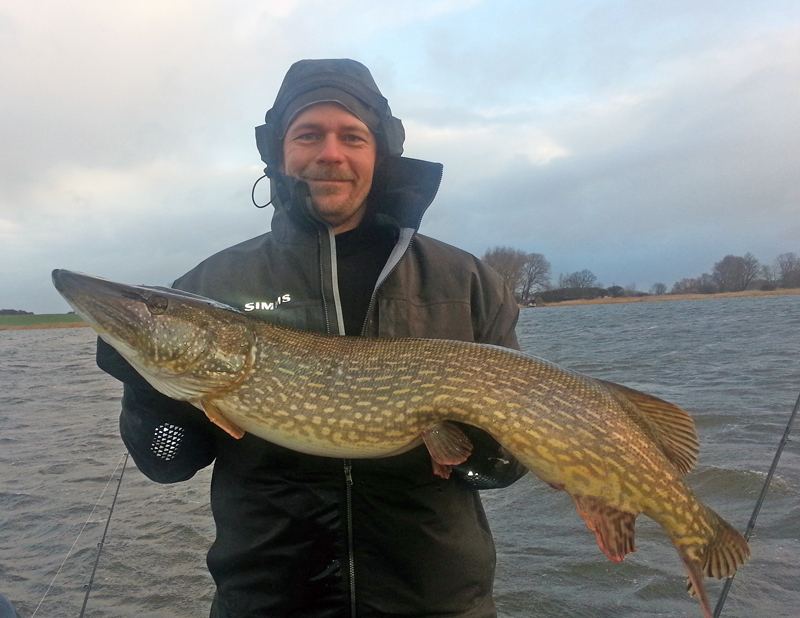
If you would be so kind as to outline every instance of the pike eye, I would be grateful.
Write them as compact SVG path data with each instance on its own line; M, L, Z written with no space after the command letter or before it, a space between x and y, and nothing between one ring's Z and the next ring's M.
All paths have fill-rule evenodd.
M157 315L162 314L167 310L168 306L168 298L161 296L154 296L147 300L147 305L150 312Z

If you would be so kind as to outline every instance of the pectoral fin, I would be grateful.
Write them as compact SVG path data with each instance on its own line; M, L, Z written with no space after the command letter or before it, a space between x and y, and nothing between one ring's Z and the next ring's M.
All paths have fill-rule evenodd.
M201 399L198 404L210 420L234 438L241 439L244 435L244 430L234 423L226 418L218 408L211 400L205 399Z
M446 479L449 478L452 467L462 463L468 458L472 451L472 443L459 427L452 423L446 421L432 426L422 432L422 438L433 460L433 470L436 475Z
M587 526L595 535L599 547L608 558L615 562L621 562L627 554L636 551L634 540L634 530L636 514L619 510L604 503L594 498L575 496L571 496L580 514L584 519Z

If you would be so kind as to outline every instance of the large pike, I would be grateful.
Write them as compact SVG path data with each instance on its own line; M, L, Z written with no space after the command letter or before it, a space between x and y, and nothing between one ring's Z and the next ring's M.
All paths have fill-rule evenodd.
M712 616L702 576L731 577L750 555L746 540L712 510L701 503L682 479L696 461L698 442L690 415L670 403L632 389L579 374L526 354L493 346L443 340L334 337L293 330L256 320L227 305L173 289L131 286L59 269L52 273L55 286L77 313L132 364L156 389L173 398L191 402L232 435L240 438L245 431L270 441L308 454L349 458L376 458L400 453L424 442L430 451L435 472L444 477L470 454L471 444L453 421L471 424L488 432L546 483L569 493L605 555L615 562L634 550L634 521L641 512L660 523L674 543L706 618Z

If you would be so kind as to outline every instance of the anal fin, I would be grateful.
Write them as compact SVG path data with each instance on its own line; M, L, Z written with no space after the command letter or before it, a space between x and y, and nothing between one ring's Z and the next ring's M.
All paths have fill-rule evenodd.
M469 439L459 427L452 423L446 421L430 427L422 431L422 438L433 460L433 470L436 475L446 479L450 477L450 472L453 466L463 463L471 454L473 446Z
M218 426L231 436L237 439L241 439L244 435L244 430L234 423L225 417L215 404L210 399L201 399L197 405L203 409L209 420Z
M587 526L595 535L599 547L608 558L615 562L621 562L628 553L635 552L634 533L635 521L637 514L619 510L595 498L571 495L579 513L583 518Z

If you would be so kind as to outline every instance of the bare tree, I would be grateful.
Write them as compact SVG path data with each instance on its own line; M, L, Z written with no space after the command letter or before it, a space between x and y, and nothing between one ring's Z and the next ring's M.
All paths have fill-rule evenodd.
M704 294L712 294L718 292L719 289L712 275L708 273L703 273L697 280L697 293Z
M543 254L535 253L529 253L523 268L519 289L520 297L523 301L528 301L538 292L548 289L550 285L550 278L551 266L549 262Z
M695 293L697 283L697 279L689 278L685 278L674 283L670 293L675 294L680 294Z
M717 292L718 288L713 276L707 273L703 273L699 278L685 278L675 283L671 291L672 294L709 294Z
M742 289L746 289L750 282L757 277L761 270L761 265L759 261L751 252L747 252L743 257L744 261L744 280L743 278L744 285Z
M780 286L784 288L791 288L800 287L800 258L794 252L789 252L778 256L775 263L775 269Z
M521 282L525 265L528 259L528 254L523 251L507 247L497 246L487 250L481 259L496 270L505 281L510 289L516 294Z
M763 279L767 282L771 284L776 284L779 279L778 271L776 266L766 265L762 265L761 271L761 275Z
M667 286L663 283L659 282L653 284L650 289L650 294L655 296L659 296L667 294Z
M596 276L590 271L584 268L584 270L571 273L566 275L562 274L559 276L558 285L559 288L579 288L600 287Z
M715 263L712 275L720 292L735 292L745 290L748 285L759 272L761 268L760 264L753 254L748 252L745 256L739 256L727 255L719 262Z

